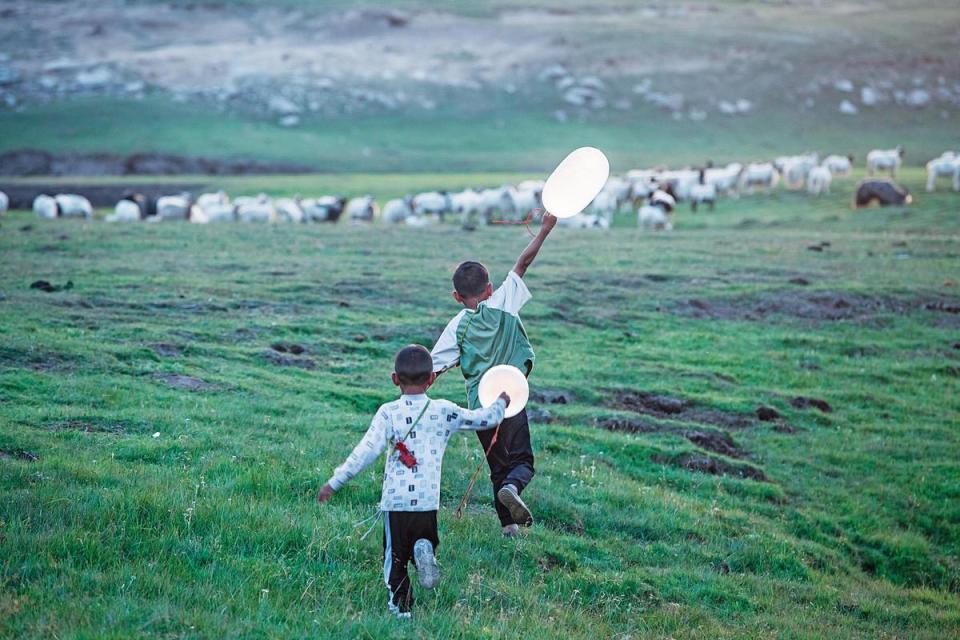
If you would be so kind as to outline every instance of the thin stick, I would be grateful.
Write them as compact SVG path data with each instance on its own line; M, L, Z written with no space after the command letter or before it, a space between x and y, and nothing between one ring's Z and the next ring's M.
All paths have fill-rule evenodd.
M537 215L542 215L545 211L539 207L531 210L525 218L519 221L501 220L497 220L491 221L491 224L512 225L524 225L528 233L531 237L535 237L535 235L530 228L530 223L535 219Z
M473 474L466 490L455 513L455 519L462 519L463 512L473 487L482 468L482 466L497 440L500 426L499 424L495 430L491 443L485 452L484 457L480 462Z

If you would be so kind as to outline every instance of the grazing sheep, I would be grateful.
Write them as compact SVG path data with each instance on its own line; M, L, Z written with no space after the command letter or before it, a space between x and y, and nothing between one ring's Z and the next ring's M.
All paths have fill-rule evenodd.
M300 206L304 213L306 222L337 222L343 213L346 207L347 199L340 196L324 196L319 198L300 201Z
M946 151L941 156L930 161L926 165L928 176L926 190L932 193L935 189L935 182L937 177L948 177L952 178L953 191L960 191L960 155L952 151Z
M158 197L156 205L157 209L157 218L160 220L188 220L192 203L191 193L185 192L179 195Z
M699 183L699 179L700 175L699 170L687 169L680 170L665 171L658 175L658 183L661 189L669 188L674 198L678 201L688 200L693 186Z
M403 198L392 199L386 203L382 209L382 218L385 223L394 224L403 222L413 216L413 209L411 203L412 197L408 195Z
M829 193L832 180L832 176L831 171L825 163L811 169L807 177L807 188L810 195L818 196Z
M59 216L59 206L55 198L45 194L40 194L33 200L32 207L33 211L39 218L52 219Z
M0 191L0 214L4 213L8 210L9 206L9 198L5 192Z
M104 219L107 223L118 222L136 222L141 220L143 216L142 211L139 205L136 201L129 199L121 199L115 206L114 213L107 215Z
M699 181L690 187L689 197L692 211L696 212L699 205L705 203L709 205L710 211L714 211L718 193L716 185L705 181L706 169L701 169L699 176Z
M300 200L299 196L295 198L282 198L277 200L274 204L278 220L284 222L300 223L304 221L304 212L300 205Z
M586 210L591 214L606 221L607 228L614 215L619 209L619 202L616 191L604 189L597 195Z
M503 187L485 189L480 192L481 200L481 216L488 220L496 218L501 219L512 219L516 211L514 203L509 191L509 187L501 186Z
M205 210L212 207L230 204L230 199L226 192L221 190L215 193L205 193L200 195L196 200L195 204Z
M270 197L264 193L260 193L255 197L237 197L234 202L237 220L247 223L270 223L275 221L277 217L277 213Z
M347 218L352 222L372 222L375 218L379 210L377 204L372 196L367 195L353 198L347 202L346 209Z
M90 202L86 197L75 194L57 194L55 197L58 207L60 217L69 218L76 218L93 219L93 208Z
M649 201L638 210L638 228L645 230L668 231L672 230L671 213L676 205L676 199L664 191L658 190L649 196Z
M837 155L830 155L825 158L823 164L830 171L832 176L848 176L851 170L854 160L854 154L849 154L845 156Z
M729 163L725 168L707 168L705 172L704 181L705 184L713 185L718 193L735 198L739 197L738 188L740 177L744 170L744 166L740 163Z
M519 218L525 217L532 211L542 207L542 202L541 198L542 192L542 187L526 187L522 188L518 187L509 187L509 195L513 202L514 210Z
M445 191L434 191L421 193L414 196L411 203L415 216L422 216L432 215L442 222L446 214L454 212L450 195Z
M485 224L487 220L483 213L483 200L481 194L475 190L471 189L467 189L463 191L456 193L450 195L452 209L454 213L461 216L462 224L466 227L471 226L475 221L481 224Z
M854 208L866 207L875 204L882 206L899 206L912 203L912 197L906 189L898 185L889 179L865 179L858 184L854 202Z
M633 189L633 185L631 181L625 178L611 176L602 189L601 194L607 194L614 199L615 203L616 211L619 211L631 201L631 196Z
M868 175L872 176L878 171L890 170L891 178L895 178L896 171L901 165L902 159L905 154L903 147L898 145L895 149L885 150L873 150L868 153L866 157L866 164Z
M742 174L740 180L740 186L741 190L747 189L750 194L753 194L755 187L763 187L765 193L769 194L777 185L779 181L779 174L773 163L749 163Z
M605 216L601 214L595 214L579 213L570 217L558 219L557 225L561 227L583 229L608 229L610 225L610 220Z
M784 184L787 189L793 190L797 190L803 187L808 174L812 168L818 165L819 158L817 153L811 153L802 155L779 158L775 164L779 169L784 180Z

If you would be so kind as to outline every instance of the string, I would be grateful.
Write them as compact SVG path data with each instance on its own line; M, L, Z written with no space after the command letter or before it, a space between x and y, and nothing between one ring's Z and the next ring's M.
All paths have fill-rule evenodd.
M470 494L485 461L496 442L500 428L499 424L495 430L490 444L486 450L484 456L479 463L471 478L467 488L454 515L457 520L462 519L464 509Z
M490 224L511 225L524 225L527 231L531 237L535 237L535 235L530 228L530 224L538 215L542 215L545 211L541 208L533 208L524 219L518 221L508 220L492 220Z

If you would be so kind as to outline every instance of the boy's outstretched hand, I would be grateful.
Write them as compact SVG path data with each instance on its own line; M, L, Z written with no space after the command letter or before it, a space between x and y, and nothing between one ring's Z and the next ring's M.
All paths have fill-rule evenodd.
M522 278L536 257L544 241L553 229L557 222L557 218L552 214L545 212L542 218L542 222L538 233L530 242L520 255L513 269L516 274Z
M334 490L329 484L325 484L319 491L317 495L317 501L319 504L323 504L327 502L334 494Z

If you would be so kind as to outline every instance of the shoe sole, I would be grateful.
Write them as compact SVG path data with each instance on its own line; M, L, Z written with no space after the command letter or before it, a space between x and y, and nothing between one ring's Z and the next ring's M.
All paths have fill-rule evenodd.
M533 524L533 516L529 509L519 495L504 487L499 490L497 494L498 499L509 511L515 523L524 526L529 526Z
M433 546L428 543L423 545L416 544L414 550L414 562L416 567L418 579L421 586L427 589L433 589L439 581L439 570L433 550Z

